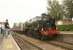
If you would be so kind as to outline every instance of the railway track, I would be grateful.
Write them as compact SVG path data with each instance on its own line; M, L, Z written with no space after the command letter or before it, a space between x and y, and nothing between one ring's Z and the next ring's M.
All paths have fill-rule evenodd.
M73 50L73 43L72 42L64 41L60 40L62 41L58 40L53 40L51 41L47 41L47 43L57 46L63 48L67 50Z
M15 35L13 35L14 38L17 43L21 49L22 50L42 50L42 49L30 43L23 38L19 36Z
M63 41L63 40L50 40L50 41L45 41L45 43L50 44L58 47L60 47L66 50L73 50L73 43L72 42L66 41L65 40ZM25 39L19 36L18 36L17 38L14 39L17 39L18 38L18 40L23 41L24 40L25 41ZM43 50L40 48L40 50ZM18 37L20 37L20 39ZM22 40L20 40L21 38ZM36 39L37 40L37 39ZM21 42L22 43L22 42ZM21 44L20 45L21 45ZM38 48L38 47L37 47Z

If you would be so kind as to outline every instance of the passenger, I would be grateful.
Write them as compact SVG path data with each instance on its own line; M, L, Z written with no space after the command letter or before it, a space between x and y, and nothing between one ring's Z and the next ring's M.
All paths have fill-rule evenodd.
M2 25L1 29L1 33L2 33L4 37L4 35L5 31L4 33L5 29L4 25Z
M5 29L6 37L9 33L9 28L10 30L9 24L7 19L6 20L5 25Z
M3 29L1 27L0 30L1 28L0 33L2 34L3 33Z

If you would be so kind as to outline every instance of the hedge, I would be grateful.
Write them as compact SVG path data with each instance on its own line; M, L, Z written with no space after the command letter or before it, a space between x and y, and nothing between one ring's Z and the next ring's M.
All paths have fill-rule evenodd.
M72 24L68 25L58 25L57 28L61 31L73 31L73 24L71 25Z

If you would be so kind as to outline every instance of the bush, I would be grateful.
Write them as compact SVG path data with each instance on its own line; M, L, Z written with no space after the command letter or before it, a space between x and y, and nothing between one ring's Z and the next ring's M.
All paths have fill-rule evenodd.
M73 24L71 25L58 25L57 28L61 31L73 31Z

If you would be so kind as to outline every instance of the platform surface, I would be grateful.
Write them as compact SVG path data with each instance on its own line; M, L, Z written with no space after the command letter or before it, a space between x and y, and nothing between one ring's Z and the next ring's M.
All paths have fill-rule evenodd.
M9 35L7 36L9 37L4 37L0 46L0 50L20 50L19 46L17 44L13 38L11 34Z

